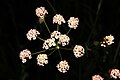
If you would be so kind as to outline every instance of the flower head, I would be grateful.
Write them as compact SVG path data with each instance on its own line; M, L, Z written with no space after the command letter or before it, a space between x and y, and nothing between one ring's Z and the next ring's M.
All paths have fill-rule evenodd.
M114 36L111 35L109 36L104 37L104 41L101 42L101 46L106 47L106 45L110 45L114 43L113 39L114 41Z
M63 34L65 35L60 35L59 38L58 43L61 44L62 44L62 46L68 45L70 40L70 39L67 35Z
M44 64L48 64L48 58L46 54L39 54L37 57L37 64L40 66L44 66Z
M57 63L57 66L56 66L60 72L64 73L68 71L66 70L70 70L69 69L70 66L69 66L67 61L65 59L64 61L60 61L58 65Z
M92 80L105 80L99 75L94 75L93 77L92 75Z
M31 59L32 58L31 53L28 49L24 49L26 50L21 51L19 55L20 59L22 59L22 62L24 63L28 60L25 58Z
M46 50L50 48L48 47L56 46L55 39L54 38L50 38L50 39L45 40L43 44L43 49L47 49Z
M77 28L79 23L79 19L78 18L70 17L70 19L68 21L68 25L71 29L72 28L76 29Z
M51 33L51 38L53 38L58 39L61 34L60 32L56 31L55 31Z
M110 77L116 79L119 77L120 79L120 71L117 69L112 69L110 72Z
M85 52L84 48L80 45L75 45L74 50L73 48L73 52L76 58L81 57L83 56Z
M56 23L60 25L63 23L61 22L65 23L65 21L62 15L58 14L56 14L53 18L53 23Z
M44 19L45 14L48 14L47 9L46 11L45 7L40 7L35 10L36 11L36 15L42 19Z
M35 29L30 29L26 35L28 39L29 40L33 40L31 39L35 40L37 36L37 35L41 34Z

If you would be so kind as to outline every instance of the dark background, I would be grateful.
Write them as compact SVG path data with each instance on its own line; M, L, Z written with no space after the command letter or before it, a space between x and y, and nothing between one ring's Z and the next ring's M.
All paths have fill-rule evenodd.
M52 4L56 11L56 13L58 13L64 16L65 20L68 20L70 16L78 17L80 21L79 26L76 30L72 30L69 34L68 36L70 36L72 45L79 44L84 46L86 50L86 54L83 57L76 59L73 54L72 51L61 51L63 58L67 60L70 66L70 70L66 73L65 74L61 73L57 70L56 65L60 60L59 56L54 54L52 54L49 58L49 64L48 64L43 67L39 67L36 63L36 55L30 60L27 61L27 63L23 64L19 58L19 52L24 49L26 48L30 49L31 52L35 52L39 50L41 50L42 44L39 40L33 41L28 41L26 37L26 34L28 30L32 28L36 28L40 30L41 36L42 37L47 39L48 38L48 34L45 27L41 24L38 23L38 19L36 15L35 14L35 9L38 7L43 6L47 9L49 13L46 17L46 22L47 22L52 32L55 29L52 23L52 18L55 14L47 2L47 0L1 0L0 3L0 80L53 80L51 79L60 80L91 80L91 76L95 74L99 74L107 80L112 80L109 76L109 69L116 68L120 69L120 64L119 66L120 58L119 47L118 49L118 53L115 62L113 62L117 47L120 40L120 33L119 29L120 23L120 8L118 0L102 0L101 7L98 14L96 15L97 10L98 12L98 5L100 1L101 0L50 0L51 4ZM99 42L104 38L102 37L112 34L115 38L114 43L110 47L104 48L94 44L96 41ZM70 28L65 28L65 24L62 30L61 28L61 32L65 32ZM88 41L88 39L91 32L92 30L92 35ZM96 25L95 23L96 20ZM48 53L50 52L45 52Z

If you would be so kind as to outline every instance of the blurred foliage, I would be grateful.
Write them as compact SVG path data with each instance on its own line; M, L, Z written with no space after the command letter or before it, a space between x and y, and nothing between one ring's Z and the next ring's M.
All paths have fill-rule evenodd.
M95 74L99 74L103 76L106 80L113 80L109 78L108 70L112 68L116 68L120 69L120 58L119 47L118 45L120 40L119 29L118 29L120 25L120 7L118 1L120 0L108 0L110 1L102 0L49 0L53 6L55 8L56 12L53 11L50 6L47 2L47 0L1 0L0 3L1 7L0 8L1 12L0 13L0 80L29 80L48 80L52 79L59 80L91 80L91 76ZM43 24L38 24L38 19L35 14L35 9L41 6L45 6L49 13L48 17L46 17L47 22L49 26L52 31L56 28L52 25L52 17L56 14L54 13L59 13L63 15L66 20L67 20L72 16L78 17L80 19L80 23L78 28L76 30L72 30L69 35L72 39L71 41L72 45L79 44L83 45L86 49L86 54L82 57L78 59L76 59L72 53L72 51L61 51L63 54L62 55L64 59L67 59L70 65L70 69L67 73L63 74L59 72L56 68L56 64L58 63L59 59L58 55L53 56L53 55L48 59L50 59L49 64L44 67L40 67L36 65L36 56L34 56L32 60L29 60L26 64L22 64L21 60L19 58L19 53L22 49L27 48L31 50L33 52L41 49L41 42L37 41L29 42L26 38L26 32L31 28L38 28L42 34L41 33L41 37L46 38L48 37L46 31L46 30ZM105 36L110 34L111 34L116 37L115 38L114 44L109 47L106 48L100 47L99 43L103 38ZM66 32L68 29L65 24L64 27L61 27L61 31ZM115 54L116 55L115 59L116 58L115 62L113 62L114 58ZM98 7L101 6L100 8Z

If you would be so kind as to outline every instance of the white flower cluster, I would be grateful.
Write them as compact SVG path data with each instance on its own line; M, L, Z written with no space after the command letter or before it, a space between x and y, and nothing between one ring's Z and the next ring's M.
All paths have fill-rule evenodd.
M63 34L65 35L60 35L59 38L58 43L61 44L62 44L62 46L68 45L70 40L70 39L67 35Z
M38 34L39 35L40 34L39 31L38 31L35 29L30 29L26 35L28 39L29 40L33 40L31 39L35 40Z
M42 19L44 19L45 14L48 14L47 9L46 11L45 7L40 7L35 10L36 11L36 15Z
M24 49L26 50L21 51L19 55L20 59L22 59L22 62L24 63L28 60L25 58L31 59L32 58L31 53L28 49Z
M58 31L54 31L51 33L48 27L46 24L45 22L45 24L47 28L47 29L51 34L50 33L50 38L49 38L45 40L41 38L37 37L41 40L44 41L42 48L45 49L43 52L50 48L50 47L55 46L57 46L54 48L59 49L59 45L65 46L69 44L70 40L69 36L68 36L65 34L60 34L62 33ZM44 20L46 14L48 14L47 9L46 11L45 7L38 7L35 11L37 16L39 17L39 21L41 24ZM47 54L39 54L36 59L37 60L37 64L40 66L45 66L43 65L48 64L48 58ZM70 66L69 66L67 61L65 60L61 61L60 60L59 64L56 65L58 66L56 66L60 72L65 73L68 71ZM22 62L25 63L27 61L26 58L30 59L32 58L31 53L28 49L24 49L26 50L21 51L19 55L20 59L22 59ZM29 41L30 40L36 40L37 36L40 35L40 32L35 29L30 29L26 35ZM73 28L76 29L78 27L79 23L79 19L74 17L70 17L70 18L67 22L68 22L68 26L69 28ZM77 58L83 56L84 50L84 48L82 46L76 45L74 49L73 50L74 54ZM56 14L53 18L53 24L55 23L59 25L63 24L61 23L66 23L65 19L64 19L62 15L58 14ZM57 30L59 30L58 26L57 25ZM37 53L38 52L34 53L34 54L38 54ZM69 29L68 33L70 31ZM39 52L41 53L43 51Z
M104 78L103 78L99 75L94 75L93 77L92 75L92 80L104 80Z
M64 35L57 31L55 31L51 34L51 38L52 38L58 39L58 44L62 44L62 46L68 45L70 40L70 38L66 35L64 33Z
M85 51L85 49L80 45L75 45L74 50L73 48L73 52L76 58L81 57L84 55Z
M101 46L106 47L106 45L110 45L114 43L113 39L114 41L114 36L110 35L111 36L107 36L103 39L105 40L101 42Z
M110 73L110 77L115 79L120 78L120 71L117 69L112 69Z
M37 64L40 66L44 66L44 64L48 64L48 58L46 54L39 54L37 57Z
M51 38L59 39L58 38L60 37L61 33L57 31L55 31L51 33Z
M65 23L65 21L62 15L58 14L56 14L53 18L53 24L56 23L60 25L63 23L61 22Z
M48 47L56 46L55 39L54 38L50 38L50 39L45 40L43 44L43 47L42 48L47 50L48 49L50 48Z
M79 19L78 18L70 17L70 19L68 21L68 27L76 29L78 27L79 23Z
M60 72L64 73L68 71L66 70L70 70L69 69L70 66L69 66L67 61L65 59L64 61L60 61L58 65L57 63L57 66L56 66Z

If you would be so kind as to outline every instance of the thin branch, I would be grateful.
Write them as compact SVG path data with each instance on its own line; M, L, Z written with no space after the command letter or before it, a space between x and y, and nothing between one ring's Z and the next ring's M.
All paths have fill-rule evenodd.
M90 40L90 38L91 38L94 31L94 29L98 20L100 9L101 8L102 0L100 0L99 5L98 3L98 8L96 13L96 17L95 21L93 25L93 27L91 31L87 41L86 44L88 44Z
M39 37L36 37L42 41L46 41L45 40Z
M54 8L50 2L48 1L50 0L47 0L47 2L50 6L55 14L56 14L56 12Z
M59 31L59 25L57 23L57 31Z
M71 28L70 28L67 33L67 36L71 30Z
M47 51L47 50L43 50L38 52L32 53L32 55L36 54L40 53L39 54L44 52ZM52 49L48 49L49 51L54 49L56 48L50 48Z
M73 50L70 48L64 48L60 47L60 49L67 50Z
M32 55L36 54L40 53L38 54L45 52L47 50L43 50L38 52L32 53Z
M48 26L47 25L44 19L44 23L49 33L51 33Z
M59 49L58 48L58 52L61 59L62 61L62 56Z
M49 54L48 55L48 56L52 55L57 49L55 49Z

